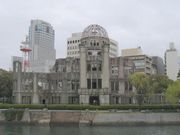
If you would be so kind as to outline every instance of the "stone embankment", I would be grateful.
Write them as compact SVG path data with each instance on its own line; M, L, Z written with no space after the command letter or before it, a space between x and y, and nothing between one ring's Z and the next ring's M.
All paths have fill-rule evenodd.
M13 120L8 121L5 114L5 110L1 110L0 113L0 123L7 123L5 122L12 123L20 123L50 125L59 125L63 126L68 125L84 126L109 125L120 125L127 124L125 125L138 124L179 124L180 122L180 113L176 112L172 113L164 112L141 112L121 111L92 111L86 110L82 111L58 110L30 110L26 109L20 119L17 119L17 117Z

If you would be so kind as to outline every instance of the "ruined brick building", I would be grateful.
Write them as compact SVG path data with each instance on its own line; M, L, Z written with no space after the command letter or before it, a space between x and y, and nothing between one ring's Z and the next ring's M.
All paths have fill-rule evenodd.
M23 104L84 104L100 104L98 105L112 104L131 103L135 102L132 96L133 87L130 84L128 80L129 75L134 72L135 68L133 62L129 59L125 57L121 57L109 58L109 46L110 42L106 30L102 27L96 24L93 24L84 29L81 39L79 49L80 47L80 58L61 58L57 59L53 68L50 73L42 73L22 72L22 64L18 61L14 61L13 65L14 77L14 87L13 91L14 103Z

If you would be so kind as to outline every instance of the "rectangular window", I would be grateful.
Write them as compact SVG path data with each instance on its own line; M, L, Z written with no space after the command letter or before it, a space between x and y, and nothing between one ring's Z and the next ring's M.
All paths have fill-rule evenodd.
M92 79L92 89L96 89L97 88L97 84L96 79Z
M98 79L98 89L101 89L102 87L102 79Z
M73 81L71 84L72 90L75 90L75 85Z
M118 91L119 89L119 85L118 81L116 81L115 86L115 90Z
M125 81L125 90L128 90L128 83L129 82Z
M97 66L96 68L97 65L92 65L92 71L96 71L97 70Z
M114 83L115 82L111 81L111 90L114 91Z
M87 79L87 88L90 89L91 89L91 79Z
M132 85L129 83L129 90L132 91L133 89Z
M39 26L35 25L35 31L38 31L38 27Z
M102 69L101 64L99 64L99 71L103 70Z
M46 32L49 33L49 27L47 25L46 30Z
M91 65L89 64L87 64L87 71L91 71Z

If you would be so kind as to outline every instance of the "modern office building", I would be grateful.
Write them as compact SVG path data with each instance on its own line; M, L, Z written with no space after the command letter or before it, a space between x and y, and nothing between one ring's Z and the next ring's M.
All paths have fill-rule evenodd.
M152 74L152 58L144 54L143 53L141 49L141 47L139 47L137 48L123 49L121 52L122 57L126 57L130 59L134 62L135 66L135 72L142 72L146 74Z
M178 62L178 52L174 46L174 43L170 43L169 47L170 48L166 50L165 55L165 67L166 75L171 79L175 81L176 79L177 81L178 69L179 71Z
M166 75L165 74L165 65L162 58L158 56L152 56L152 64L153 70L152 74Z
M72 33L72 36L67 39L67 57L79 58L80 56L80 50L79 49L80 41L82 33L80 32L78 33Z
M81 39L80 41L82 34L82 32L78 32L80 33L72 33L72 36L67 39L67 57L79 58L80 56L80 52L79 47L80 43ZM110 43L110 54L109 52L110 57L117 57L118 55L118 42L110 38L109 37Z
M54 47L54 43L55 33L53 27L48 23L44 21L40 20L31 20L31 24L29 28L29 47L32 51L30 53L30 71L35 72L49 72L50 68L51 69L55 62L56 56L56 52Z
M80 43L79 48L79 58L74 58L70 57L57 59L52 71L49 73L22 73L21 67L21 62L17 61L14 62L14 85L13 92L14 102L20 104L36 104L40 103L45 104L86 104L96 104L101 105L131 103L135 103L136 101L132 94L133 88L128 79L130 75L134 72L135 67L133 62L127 57L109 57L110 49L110 41L107 33L105 29L99 25L93 24L85 28L79 41L76 41Z

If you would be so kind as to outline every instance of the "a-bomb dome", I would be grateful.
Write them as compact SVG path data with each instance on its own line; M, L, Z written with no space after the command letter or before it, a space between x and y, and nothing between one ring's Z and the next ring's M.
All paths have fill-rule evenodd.
M108 38L108 35L106 30L101 26L97 24L92 24L90 25L84 29L83 33L82 34L82 38L91 37L96 37L94 36L99 37Z

